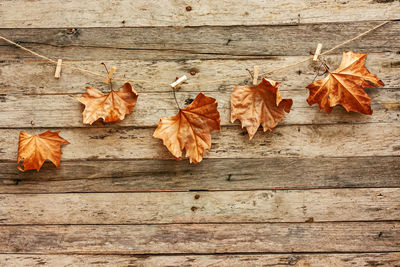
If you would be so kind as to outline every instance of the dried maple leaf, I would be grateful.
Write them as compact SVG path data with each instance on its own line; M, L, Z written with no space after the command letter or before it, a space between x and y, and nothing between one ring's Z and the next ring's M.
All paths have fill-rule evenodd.
M375 75L370 73L365 66L365 62L367 54L363 53L355 53L351 51L343 53L342 60L339 67L332 72L328 70L329 73L327 77L312 83L306 87L311 92L307 99L308 105L318 104L321 110L323 109L330 113L333 107L339 104L343 106L348 112L353 111L370 115L372 114L371 105L370 106L371 99L363 89L367 87L371 87L384 86L384 83Z
M217 107L217 102L215 98L208 97L201 93L199 93L192 103L184 109L180 109L177 115L170 117L164 117L160 119L158 126L153 135L155 137L163 140L164 144L177 160L182 157L182 150L186 148L186 157L189 157L190 162L197 163L201 161L205 150L211 148L211 131L216 130L220 131L220 116Z
M19 138L18 155L17 163L19 170L24 171L34 169L36 169L38 172L47 158L52 162L58 167L61 159L61 144L69 144L69 142L59 136L59 131L55 132L47 131L41 134L37 135L31 135L21 130ZM22 168L20 163L23 158L25 160L22 162L23 168Z
M125 83L118 91L111 90L111 93L105 94L98 90L94 88L90 87L86 87L87 91L81 95L83 96L75 98L86 106L83 112L83 123L87 124L91 124L101 118L102 118L104 122L110 122L114 121L123 120L126 114L128 114L131 112L137 101L138 95L129 83Z
M257 130L261 124L263 127L264 132L268 130L273 130L283 117L285 117L284 111L289 113L293 103L292 99L283 99L280 95L278 88L278 83L263 78L259 84L255 86L236 86L231 96L231 123L238 119L242 122L242 129L244 126L249 134L249 138L252 139Z

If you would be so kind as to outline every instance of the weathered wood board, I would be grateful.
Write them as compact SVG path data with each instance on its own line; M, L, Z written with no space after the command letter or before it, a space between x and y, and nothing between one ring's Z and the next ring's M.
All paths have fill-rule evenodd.
M21 173L15 166L15 162L6 162L0 163L0 192L5 193L102 192L185 191L260 190L301 189L340 188L379 188L400 187L400 157L393 157L295 158L243 159L204 159L201 164L189 165L185 161L165 160L95 160L63 161L58 169L50 163L46 163L40 172L31 172Z
M116 199L114 193L35 194L31 195L21 194L3 194L0 198L0 223L5 224L119 224L187 223L231 223L254 222L306 222L349 221L381 221L400 220L400 188L381 188L379 189L333 189L274 191L269 190L236 192L232 191L200 192L164 192L142 193L119 193Z
M216 59L230 59L245 60L251 58L262 60L272 59L277 56L303 56L309 54L310 50L314 51L318 42L322 42L325 51L379 24L380 22L363 21L355 22L320 24L277 25L273 27L267 25L247 26L212 26L190 27L146 27L68 28L0 29L0 34L13 40L37 52L42 53L53 58L61 57L65 60L148 60L157 62L161 60L191 59L195 60ZM400 21L394 21L378 30L345 45L332 53L336 54L349 49L360 52L377 53L398 52L400 37L398 33L400 26ZM14 60L29 59L38 60L34 56L18 49L7 45L1 39L0 44L0 50L3 59ZM221 74L230 75L230 73L222 72ZM234 65L241 64L237 60ZM288 40L288 36L294 39ZM144 75L142 70L140 76Z
M369 1L362 0L344 1L294 0L272 1L264 0L247 2L238 0L232 1L225 0L221 1L206 0L202 1L188 0L190 1L175 0L162 2L141 0L140 1L120 0L112 2L105 0L83 2L75 0L67 0L62 3L46 0L33 1L21 0L7 0L1 2L0 9L2 16L2 28L35 28L60 27L116 27L181 26L217 25L264 25L308 23L318 23L342 21L356 21L398 19L400 6L399 1L383 1L379 0Z
M75 100L89 85L106 92L110 90L101 77L63 67L60 80L54 78L55 65L0 40L0 266L329 266L400 266L400 1L359 0L349 1L266 1L141 1L96 1L2 0L0 4L0 35L55 60L62 58L65 63L105 75L101 62L117 67L113 84L116 89L129 79L140 95L134 111L122 121L109 124L98 122L91 126L82 124L83 105ZM266 77L278 81L282 97L294 99L293 108L274 131L264 133L260 128L251 142L239 122L230 122L230 95L234 87L252 83L246 69L258 65L265 72L309 58L319 42L325 51L385 21L390 20L388 24L332 52L325 58L330 68L337 68L343 51L368 52L366 67L386 83L384 87L365 89L372 100L373 116L366 116L335 107L330 115L306 103L308 91L305 87L315 79L320 64L310 61L271 74ZM212 146L200 164L190 164L187 160L175 161L160 140L151 137L160 118L175 115L177 109L169 84L183 74L190 79L177 90L177 99L182 106L187 105L200 91L217 99L223 132L212 134ZM59 169L47 161L40 171L19 172L16 167L17 149L19 132L39 133L48 129L61 131L60 135L72 143L62 147L62 161Z
M0 128L29 128L32 120L35 127L53 127L92 127L82 123L82 113L84 105L77 101L73 95L5 95L0 103ZM310 107L306 100L308 93L304 90L292 90L282 93L283 97L293 99L294 105L280 125L299 125L352 123L356 124L373 123L398 123L400 119L400 90L396 89L376 88L366 90L373 99L372 104L373 116L366 116L352 112L347 112L343 107L338 107L330 114L320 110L317 105ZM105 125L99 121L93 124L94 126L113 127L156 127L161 117L169 117L175 115L178 111L173 95L169 92L161 93L144 93L139 95L139 101L131 115L126 116L125 120ZM206 94L218 100L218 110L220 114L222 126L240 125L239 120L231 124L230 113L230 99L228 93L212 92ZM194 99L198 93L192 92L183 92L178 94L177 98L180 103L184 105Z
M326 222L324 223L273 223L221 224L167 224L145 225L24 225L0 226L0 240L7 240L0 243L0 253L47 253L54 254L58 253L107 254L171 254L192 253L207 254L211 253L270 252L276 253L287 252L359 252L387 252L398 251L400 247L400 222Z
M255 255L244 254L222 255L198 255L176 256L110 255L49 255L27 254L6 254L0 255L0 261L7 265L28 266L38 267L43 266L59 267L61 262L65 266L74 266L78 267L95 266L106 266L110 265L118 267L133 266L158 266L162 265L169 266L222 266L226 267L237 266L275 266L279 267L288 266L387 266L396 266L400 264L400 253L351 253L329 254L323 253L319 254L315 253L311 254L259 254Z
M400 156L400 150L400 124L392 123L381 123L379 124L350 124L282 126L271 132L258 131L254 138L250 141L246 131L241 130L239 126L229 127L223 127L221 133L213 132L212 137L212 148L204 153L205 158L244 158L265 159L279 157L336 157L367 156ZM63 159L70 160L93 159L173 159L166 147L162 145L162 141L153 137L154 128L92 128L70 128L62 129L61 136L72 144L63 146ZM19 129L0 129L0 142L4 144L0 154L0 160L9 160L17 157L17 147L19 135ZM29 130L34 133L40 130Z
M89 62L83 61L71 62L72 66L80 66L85 69L99 73L105 73L104 67L99 63L104 62L109 66L119 66L114 77L120 80L114 82L115 89L122 85L125 80L133 80L133 84L138 93L171 93L170 83L174 81L176 77L184 74L190 76L187 84L178 89L178 93L185 92L197 93L200 91L225 93L225 101L229 101L229 96L235 86L249 84L251 78L245 68L251 68L255 65L259 65L262 71L268 71L304 60L310 56L280 56L259 60L182 60L172 61L168 60L152 61L133 60L111 61L98 60ZM68 68L63 68L60 79L54 79L55 65L40 61L7 61L0 63L1 69L0 75L3 94L25 94L29 95L66 94L78 95L85 91L85 86L89 85L104 91L109 90L102 77L95 76ZM320 64L310 61L287 70L273 73L267 77L279 82L280 91L298 90L306 93L305 87L314 80ZM368 55L366 67L386 83L384 88L400 88L400 79L398 75L400 69L400 53L381 53ZM333 68L339 65L341 56L327 57L327 62ZM191 70L197 71L194 76L190 75Z

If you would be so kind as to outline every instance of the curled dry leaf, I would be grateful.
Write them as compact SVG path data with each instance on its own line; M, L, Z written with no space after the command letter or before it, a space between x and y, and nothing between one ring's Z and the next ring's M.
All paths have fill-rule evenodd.
M263 78L259 84L255 86L236 86L231 96L231 123L238 119L242 122L242 129L244 126L249 134L249 138L252 139L260 125L260 123L263 127L264 132L268 130L272 131L285 115L284 112L289 113L293 103L292 99L283 99L280 95L278 88L278 83Z
M109 94L105 94L98 90L94 88L90 87L86 87L87 91L81 95L83 96L75 98L86 106L83 112L83 123L87 124L91 124L101 118L102 118L104 122L111 122L120 120L124 120L125 115L131 113L131 112L137 101L138 95L129 83L126 83L117 91L112 90Z
M220 116L217 107L217 102L215 98L208 97L201 93L199 93L192 103L184 109L180 109L177 115L170 117L164 117L159 121L158 126L153 135L155 137L163 140L164 144L177 160L182 157L182 150L186 148L186 157L189 157L190 162L198 163L202 160L204 151L211 147L211 131L215 130L220 131Z
M37 135L31 135L21 130L19 138L18 155L17 163L19 170L24 171L34 169L36 169L38 172L47 158L52 162L58 167L60 163L61 157L61 144L69 144L69 142L59 136L59 131L55 132L47 131L41 134ZM22 163L23 169L21 166L21 160L24 159Z
M365 61L368 54L362 53L355 53L351 51L343 53L342 60L339 67L332 72L328 70L328 76L322 79L312 83L305 88L309 89L310 93L307 101L309 105L318 104L321 110L323 109L329 113L332 111L332 107L341 104L348 112L353 111L364 114L370 115L372 114L371 105L370 106L371 99L363 89L367 87L371 87L384 86L384 83L375 75L370 73L365 66Z

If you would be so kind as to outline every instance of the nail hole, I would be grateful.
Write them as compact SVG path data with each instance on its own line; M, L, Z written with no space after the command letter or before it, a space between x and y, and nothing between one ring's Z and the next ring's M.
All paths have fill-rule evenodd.
M73 34L78 30L75 28L68 28L67 30L66 28L66 33L69 34Z

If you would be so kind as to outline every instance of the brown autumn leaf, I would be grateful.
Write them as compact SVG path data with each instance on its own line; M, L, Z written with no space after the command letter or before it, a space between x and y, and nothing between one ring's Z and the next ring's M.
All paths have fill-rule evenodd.
M250 139L252 139L260 125L260 123L263 127L264 132L268 130L272 131L285 115L284 112L289 113L293 103L292 99L283 99L280 95L277 82L271 81L263 78L259 84L255 86L236 86L231 96L231 121L232 123L238 118L242 124L242 128L246 128Z
M24 171L35 169L39 171L46 159L48 159L52 162L58 167L60 163L61 157L61 144L69 144L69 142L59 136L59 131L54 132L48 131L38 135L31 135L21 130L19 138L18 153L18 157L17 162L19 170ZM24 159L22 163L23 169L21 166L21 160Z
M153 135L155 137L163 140L164 144L177 160L182 157L182 150L186 148L186 157L189 157L190 163L197 163L202 160L204 151L211 147L211 131L216 130L220 132L220 116L217 107L217 102L215 98L208 97L201 93L199 93L192 103L184 109L180 109L177 115L170 117L164 117L160 119L158 126Z
M342 60L339 67L332 72L328 70L329 75L322 79L312 83L305 88L309 89L310 93L307 101L309 105L318 104L321 110L323 109L329 113L332 111L332 107L341 104L348 112L353 111L364 114L370 115L372 114L371 105L370 106L371 99L363 89L367 87L371 87L384 86L384 83L375 75L370 73L365 66L365 61L368 54L362 53L355 53L351 51L343 53Z
M111 90L111 93L105 94L98 90L94 88L90 87L86 87L87 91L81 95L83 96L74 98L79 101L85 105L85 108L83 112L83 123L87 124L91 124L101 118L102 118L104 122L111 122L120 120L124 120L125 115L131 113L131 112L137 101L138 95L132 87L130 83L126 83L117 91Z

